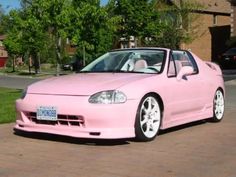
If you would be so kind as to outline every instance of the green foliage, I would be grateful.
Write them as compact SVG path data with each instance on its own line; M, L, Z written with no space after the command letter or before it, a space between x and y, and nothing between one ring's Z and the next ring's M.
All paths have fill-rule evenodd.
M114 16L119 16L121 19L119 23L118 29L116 34L120 37L124 37L128 40L130 36L134 36L136 38L138 46L159 46L171 48L179 48L181 43L191 42L196 36L194 29L197 27L192 25L196 20L198 16L192 12L203 8L200 4L193 1L184 1L182 0L178 1L154 0L110 0L108 5L110 13L111 11Z
M7 20L8 16L6 15L5 15L4 11L0 3L0 35L3 34L5 34L7 30L7 25L8 27L7 22L8 18Z
M15 104L14 104L16 99L20 97L21 93L21 90L12 89L6 88L0 88L0 95L1 99L0 106L1 107L0 112L0 123L4 123L13 122L15 121L16 114L15 109Z
M116 24L116 17L110 16L109 15L105 7L100 7L100 1L92 1L84 0L82 1L74 1L74 13L75 11L74 18L76 19L73 27L74 30L71 30L71 39L73 44L77 45L78 51L78 55L81 59L83 55L83 49L85 49L86 58L88 63L92 59L112 48L113 41L115 29L114 25Z
M58 64L67 62L69 56L65 49L67 38L71 42L69 43L77 47L77 57L81 59L85 57L86 63L90 62L94 58L113 48L122 36L128 39L132 36L134 36L138 46L159 46L173 48L179 48L181 43L191 41L195 36L193 35L195 26L190 26L196 19L191 12L200 8L200 5L192 1L190 2L179 0L180 4L173 4L173 1L159 0L110 0L105 7L100 7L100 0L21 0L22 9L16 10L12 10L8 15L4 15L0 7L0 24L4 24L4 28L0 27L0 31L6 32L8 36L4 43L10 55L14 58L21 55L27 63L29 57L31 56L36 64L40 62L48 62Z
M7 37L4 41L4 45L6 48L9 54L12 55L21 56L23 52L23 48L21 38L22 40L22 34L23 34L20 30L20 29L23 25L22 20L21 20L19 12L15 10L14 10L10 12L9 17L8 23L9 29L7 33Z
M159 12L162 24L164 25L164 28L161 34L157 39L157 43L162 46L172 48L180 48L181 43L190 43L194 39L200 35L198 31L196 29L201 25L197 23L196 23L199 18L199 14L193 12L197 10L201 10L204 9L204 6L194 0L190 1L182 1L184 0L175 1L175 4L167 4L165 0L156 0L155 5L155 9Z
M113 14L120 17L119 28L118 26L117 35L120 37L124 37L128 39L131 35L139 39L139 45L143 45L143 42L145 42L145 38L150 38L151 37L158 36L159 35L161 31L163 26L160 22L159 13L155 10L153 1L147 0L135 0L131 1L125 0L111 0L108 6L109 6L110 10L113 9Z

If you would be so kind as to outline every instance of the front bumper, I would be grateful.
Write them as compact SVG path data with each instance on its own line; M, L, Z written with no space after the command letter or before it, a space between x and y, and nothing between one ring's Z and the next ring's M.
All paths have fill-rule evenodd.
M88 96L73 96L51 95L47 95L27 94L24 100L20 99L16 101L17 119L16 124L14 128L18 130L29 132L37 132L54 134L82 138L114 139L123 138L130 138L135 137L135 132L134 128L136 112L139 104L138 100L127 100L127 102L123 104L114 104L106 105L92 104L88 103ZM38 106L52 106L56 107L61 119L58 119L58 121L43 121L37 120L35 114ZM78 118L78 120L74 118Z

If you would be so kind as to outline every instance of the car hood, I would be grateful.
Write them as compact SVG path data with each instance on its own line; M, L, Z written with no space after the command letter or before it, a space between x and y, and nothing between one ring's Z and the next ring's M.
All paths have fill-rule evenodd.
M135 81L149 77L155 76L154 75L154 74L120 73L82 73L80 74L74 74L65 76L55 77L43 80L33 84L28 87L27 93L36 94L42 94L63 95L91 95L98 92L106 90L113 90Z

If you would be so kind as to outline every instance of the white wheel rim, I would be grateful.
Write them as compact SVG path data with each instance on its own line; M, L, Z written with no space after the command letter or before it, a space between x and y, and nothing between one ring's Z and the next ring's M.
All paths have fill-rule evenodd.
M160 108L158 103L156 99L153 97L147 97L143 102L141 106L140 115L140 123L141 129L144 134L147 138L153 138L157 133L159 129L161 120Z
M221 91L219 89L216 93L214 100L214 110L215 116L218 120L222 119L224 112L224 97Z

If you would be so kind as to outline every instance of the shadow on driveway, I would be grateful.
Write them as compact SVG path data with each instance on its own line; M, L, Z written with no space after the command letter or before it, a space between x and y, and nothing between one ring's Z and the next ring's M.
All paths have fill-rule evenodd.
M30 132L26 132L14 129L14 134L18 136L21 136L27 138L31 138L40 140L44 140L60 142L67 143L83 145L96 146L117 146L130 144L130 142L138 142L140 141L136 141L133 137L133 139L90 139L71 137L67 136L50 134L46 133ZM210 119L205 119L207 120L202 120L186 124L174 127L164 130L160 130L158 136L162 136L168 133L170 133L193 127L202 125L206 123L210 123L211 122Z
M46 133L30 132L26 132L14 129L14 134L19 136L23 136L23 137L36 139L40 140L44 140L60 142L66 143L83 145L98 146L110 146L123 145L130 144L127 139L88 139L72 137L67 136L50 134Z
M234 70L225 70L221 71L223 72L223 77L225 82L228 81L235 80L236 78L236 69Z

